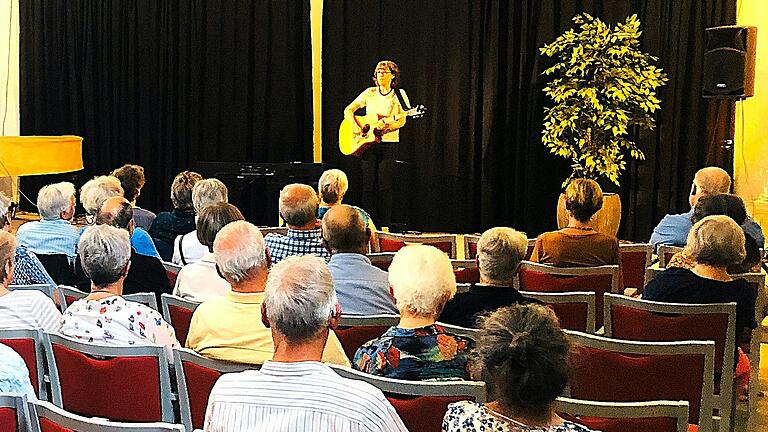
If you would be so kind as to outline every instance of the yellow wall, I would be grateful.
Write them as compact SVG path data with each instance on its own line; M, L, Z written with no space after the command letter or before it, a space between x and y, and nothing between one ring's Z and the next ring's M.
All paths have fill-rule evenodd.
M323 0L311 0L311 30L312 52L312 70L313 92L313 121L314 125L313 134L313 150L314 162L322 162L321 127L321 86L322 64L321 47L322 49L322 14Z
M755 79L755 96L737 103L734 166L736 192L745 200L748 210L758 221L764 227L768 226L768 83L766 79L768 75L768 11L765 0L739 0L737 23L741 25L752 25L758 27ZM742 112L744 117L744 127L742 127Z

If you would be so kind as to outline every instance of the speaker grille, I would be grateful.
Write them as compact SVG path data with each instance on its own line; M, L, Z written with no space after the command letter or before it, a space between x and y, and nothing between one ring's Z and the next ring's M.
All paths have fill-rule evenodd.
M715 95L741 95L744 91L744 71L746 56L744 52L740 50L729 48L718 48L705 53L704 60L704 68L707 72L704 76L704 80L703 87L705 91Z

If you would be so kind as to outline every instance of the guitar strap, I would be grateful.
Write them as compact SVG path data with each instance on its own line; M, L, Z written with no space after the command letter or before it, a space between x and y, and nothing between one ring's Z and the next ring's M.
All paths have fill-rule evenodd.
M408 111L412 108L406 104L401 92L402 92L401 88L397 87L395 89L395 94L397 97L400 104L404 111Z

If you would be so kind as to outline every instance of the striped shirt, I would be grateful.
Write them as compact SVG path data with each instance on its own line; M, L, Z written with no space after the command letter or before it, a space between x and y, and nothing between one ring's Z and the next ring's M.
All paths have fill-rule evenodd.
M19 228L17 232L17 240L18 244L26 246L33 252L39 255L44 254L64 254L73 259L76 255L76 248L79 241L80 234L77 228L65 220L57 219L55 220L43 220L24 223Z
M58 308L50 298L40 291L22 290L12 291L4 295L0 296L0 329L26 328L41 329L48 332L54 332L58 330L61 324L62 315Z
M326 431L343 432L408 431L394 409L379 390L366 382L343 378L322 363L309 361L292 363L266 361L259 371L253 370L223 375L216 383L209 398L204 431L213 432L233 431L242 432L301 431L322 432Z

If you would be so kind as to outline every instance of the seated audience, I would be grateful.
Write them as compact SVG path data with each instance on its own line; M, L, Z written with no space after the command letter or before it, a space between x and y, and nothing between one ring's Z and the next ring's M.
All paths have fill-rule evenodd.
M54 332L59 329L61 318L61 312L51 299L42 292L33 290L19 290L9 291L8 287L14 276L14 256L16 248L16 241L12 234L0 229L0 329L27 328L37 328L50 332Z
M303 255L314 255L329 260L329 254L322 244L322 235L317 215L319 203L319 198L311 186L300 184L289 184L281 190L279 200L279 213L289 228L287 235L272 233L267 234L265 241L273 263L277 263L288 256Z
M171 188L171 199L174 209L170 212L162 212L158 214L153 222L149 232L163 261L170 261L173 253L173 242L177 236L186 234L195 230L195 215L192 203L192 189L197 182L203 178L200 174L188 171L183 171L174 178Z
M86 221L88 226L94 225L97 213L107 199L114 197L123 197L124 191L118 178L111 176L98 176L91 180L85 183L81 189L80 196L81 202L86 212ZM132 247L137 253L148 256L159 257L158 252L149 234L143 228L138 228L133 230L131 238ZM81 233L87 229L87 226L81 230Z
M240 363L261 364L271 359L275 350L270 331L259 319L264 301L264 291L269 269L269 256L265 250L264 239L257 227L245 221L236 221L228 224L217 233L213 247L215 261L221 275L231 286L231 290L225 296L213 298L202 303L194 312L187 337L186 346L207 357ZM349 362L337 337L331 332L322 359L325 362L349 366Z
M371 230L366 227L360 214L354 207L341 204L332 207L325 215L322 221L322 232L325 243L329 249L331 256L328 266L333 278L334 287L345 315L399 314L389 291L388 273L371 264L370 260L366 255Z
M130 252L131 265L125 278L122 282L122 294L131 294L145 292L151 292L157 295L159 304L161 293L171 293L169 282L164 268L161 261L156 257L139 254L132 246ZM117 196L108 199L104 202L96 217L96 225L109 225L124 230L130 234L134 230L132 214L133 208L125 198ZM92 281L79 255L76 261L75 271L77 280L76 287L82 291L87 292L91 291ZM89 227L86 233L94 227Z
M506 432L589 432L587 427L559 418L553 407L556 398L562 394L567 385L569 374L568 360L570 344L552 311L542 305L515 305L500 309L480 319L480 333L475 350L473 364L477 377L488 384L490 402L482 403L463 401L449 405L443 421L442 430L446 432L473 431L478 430Z
M197 261L183 267L177 277L173 294L192 301L201 302L227 294L231 288L229 283L220 276L217 270L213 250L213 244L217 233L225 226L231 222L245 219L240 211L232 204L222 202L206 206L199 215L197 222L196 236L201 244L207 248L207 252Z
M265 362L261 369L223 375L216 383L209 397L204 430L214 432L280 431L315 432L348 431L408 431L394 409L379 390L366 382L343 378L320 362L331 330L338 324L340 310L333 288L331 276L322 259L308 256L287 258L273 268L268 279L264 296L262 320L269 329L276 348L273 359Z
M684 246L689 232L693 224L691 220L695 206L700 198L704 196L718 194L726 194L730 192L731 179L726 171L718 167L706 167L701 169L695 174L689 198L691 209L687 213L679 214L667 214L654 229L649 242L656 248L660 245ZM763 247L765 239L761 228L751 217L747 217L741 225L745 232L749 234L758 243L758 247Z
M196 224L200 214L205 207L212 204L228 202L228 191L226 186L218 179L212 178L198 181L194 186L192 190L192 200L196 215ZM174 249L172 262L176 264L185 265L196 262L209 252L208 247L199 241L199 236L196 231L192 231L183 235L177 236L174 241Z
M17 244L15 252L15 263L13 275L12 285L23 285L44 284L52 286L56 284L36 255L25 246ZM12 226L12 201L2 193L0 193L0 229L10 233Z
M64 284L73 285L74 275L72 264L75 258L79 232L72 222L75 210L75 189L73 183L63 182L45 186L39 190L37 201L37 205L41 221L28 222L20 226L17 232L18 243L37 255L48 273L57 284Z
M318 194L321 200L318 211L318 219L323 219L326 212L334 206L341 204L349 186L347 175L342 171L338 169L331 169L325 171L321 176L318 183ZM355 210L359 212L364 224L370 229L371 233L376 233L376 228L369 214L364 210L356 206L352 206Z
M142 166L130 164L126 164L121 167L113 171L111 175L118 179L124 191L124 197L129 200L133 208L134 215L133 219L136 227L148 232L155 217L155 213L137 206L136 202L145 184L144 168Z
M89 296L72 303L65 312L62 321L61 334L88 342L123 346L139 344L152 344L164 346L171 356L173 347L178 347L173 327L164 321L160 313L143 304L126 300L122 297L124 282L131 266L131 250L129 231L104 224L91 227L80 238L78 256L85 273L90 276L92 283ZM128 214L127 218L130 222L132 214ZM132 210L130 204L126 202L128 209Z
M389 280L397 308L401 311L399 325L390 328L379 338L368 342L356 351L353 364L356 369L372 374L393 378L412 380L420 380L444 378L464 378L468 352L471 344L468 339L447 333L443 327L434 323L444 306L456 294L456 284L452 266L448 257L441 251L431 246L421 245L405 246L396 253L389 269Z
M525 235L511 228L497 227L484 231L477 244L477 260L480 276L480 284L472 284L468 292L460 293L447 303L438 321L463 327L474 328L476 316L495 310L501 307L515 304L538 303L537 301L523 296L514 287L514 282L520 262L525 258L528 243Z
M619 250L617 238L594 230L589 224L591 218L603 207L603 194L601 188L593 179L574 179L567 187L565 193L565 205L569 215L568 226L557 231L542 234L536 239L531 261L561 267L585 267L605 265L615 265L619 263Z
M25 395L30 400L36 400L36 395L29 377L29 371L22 357L14 350L8 346L0 343L0 394L12 394Z

